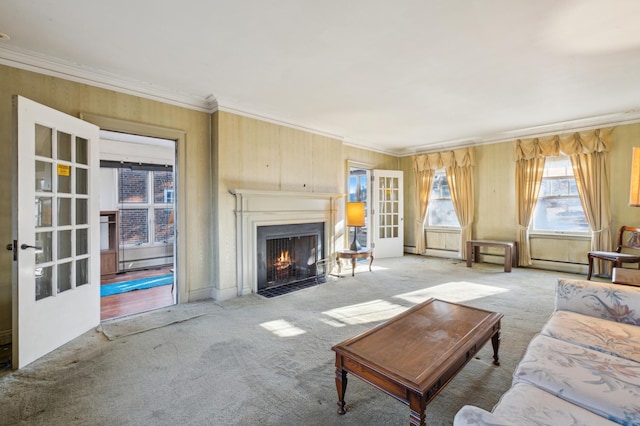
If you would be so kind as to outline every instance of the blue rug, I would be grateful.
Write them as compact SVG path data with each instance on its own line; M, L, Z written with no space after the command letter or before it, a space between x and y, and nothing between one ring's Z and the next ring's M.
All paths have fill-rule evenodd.
M154 287L173 284L174 277L172 273L166 275L156 276L152 277L116 283L101 285L101 297L103 297L118 294L135 290L146 289Z

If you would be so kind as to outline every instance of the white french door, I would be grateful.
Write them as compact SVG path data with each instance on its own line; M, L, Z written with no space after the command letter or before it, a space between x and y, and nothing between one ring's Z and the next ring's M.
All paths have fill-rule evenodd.
M19 96L14 96L13 101L17 141L17 178L14 183L14 206L18 207L14 220L14 261L13 311L12 358L13 368L21 368L94 327L100 324L99 203L98 194L99 152L98 147L99 127Z
M372 189L373 245L375 258L397 257L402 256L404 251L403 226L403 171L373 170L372 177Z

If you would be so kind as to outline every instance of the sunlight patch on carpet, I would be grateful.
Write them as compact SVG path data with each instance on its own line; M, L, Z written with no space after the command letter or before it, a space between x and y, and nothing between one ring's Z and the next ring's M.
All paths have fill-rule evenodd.
M508 289L469 282L461 281L463 282L451 282L415 291L397 295L393 297L405 300L412 303L418 304L430 298L434 298L454 303L458 303L495 295L508 292Z
M323 314L343 323L352 325L383 321L388 319L406 310L407 307L395 304L382 300L375 300L367 302L338 308L323 312Z
M276 335L280 337L291 337L306 333L306 331L285 320L281 319L265 322L260 324L260 326Z

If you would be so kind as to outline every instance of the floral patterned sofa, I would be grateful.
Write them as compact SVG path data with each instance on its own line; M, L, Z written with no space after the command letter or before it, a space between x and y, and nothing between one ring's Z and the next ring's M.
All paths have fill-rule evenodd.
M539 334L533 338L514 373L512 386L501 398L491 412L472 406L465 406L455 416L453 425L554 425L640 425L640 287L580 280L559 279L556 288L555 310Z

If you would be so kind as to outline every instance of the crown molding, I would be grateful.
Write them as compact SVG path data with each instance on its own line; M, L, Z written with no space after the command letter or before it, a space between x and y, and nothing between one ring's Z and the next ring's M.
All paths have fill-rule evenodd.
M424 153L495 143L507 142L522 138L540 137L560 133L629 124L640 122L640 109L569 120L560 122L464 138L410 146L399 149L390 149L368 143L357 142L341 135L321 130L310 124L302 124L286 118L278 118L270 113L250 112L244 107L217 98L212 94L205 97L175 91L149 83L98 70L48 56L6 45L0 45L0 64L114 91L206 113L212 113L216 111L223 111L342 141L344 145L379 153L401 157Z
M244 109L223 100L218 100L217 106L217 110L234 114L286 127L334 139L341 141L344 141L344 137L336 134L320 130L313 127L301 124L297 124L289 120L275 117L267 113L253 112L249 112Z
M10 46L0 46L0 64L80 83L161 102L194 110L211 113L217 106L216 99L211 95L205 98L187 93L181 93L155 85L109 73L59 59Z
M610 127L636 123L640 122L640 110L630 110L622 112L607 114L564 121L560 122L501 132L480 136L446 141L425 145L409 147L395 154L401 156L406 156L440 151L481 145L514 141L520 139L551 136L552 135L594 129L602 127Z

